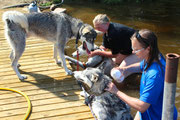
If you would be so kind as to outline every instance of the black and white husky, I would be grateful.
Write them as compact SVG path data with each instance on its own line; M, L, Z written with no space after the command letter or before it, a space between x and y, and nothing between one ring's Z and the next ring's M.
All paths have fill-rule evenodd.
M27 78L27 77L20 74L18 68L17 69L18 63L18 61L22 55L25 49L25 45L26 37L33 35L35 35L42 38L52 42L54 43L54 57L56 61L57 63L58 61L57 56L57 52L59 54L61 63L64 68L67 75L71 75L73 73L67 67L64 55L64 48L69 39L73 37L80 38L81 41L86 44L88 50L90 51L93 49L94 45L94 38L95 40L97 34L96 33L92 26L85 24L80 20L67 15L68 14L62 13L49 12L43 13L32 13L24 14L20 12L16 11L8 11L3 14L3 20L5 24L5 36L10 45L12 49L10 56L10 58L12 62L12 67L16 73L17 76L22 80Z
M112 59L107 57L104 57L99 55L95 55L95 56L88 58L88 60L85 64L85 68L89 67L98 68L102 70L104 74L110 77L110 74L113 67L115 67L115 65ZM87 51L86 51L84 47L83 49L83 45L81 45L78 47L79 55L79 56L86 55L88 55ZM95 43L94 46L94 50L96 50L103 51L103 50L99 48ZM71 54L73 55L71 56L76 57L77 55L77 50Z
M107 87L108 83L112 81L112 79L103 73L103 71L97 68L86 68L85 70L81 71L76 71L74 72L74 76L78 82L82 85L85 90L90 96L94 96L95 97L91 97L91 100L89 104L91 104L93 113L95 114L98 120L132 120L132 117L130 113L130 107L126 104L114 94L104 90Z

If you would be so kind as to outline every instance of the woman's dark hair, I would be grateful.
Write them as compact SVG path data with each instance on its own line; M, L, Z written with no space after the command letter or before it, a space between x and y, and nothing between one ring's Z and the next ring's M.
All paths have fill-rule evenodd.
M143 48L145 48L149 47L150 49L149 56L146 62L147 62L147 67L144 69L146 70L150 67L153 62L153 61L157 61L158 65L159 63L162 68L162 65L160 61L159 56L160 52L158 48L157 39L156 35L151 31L147 29L143 29L141 30L136 32L133 36L133 37L137 37L136 38L140 44L141 44Z

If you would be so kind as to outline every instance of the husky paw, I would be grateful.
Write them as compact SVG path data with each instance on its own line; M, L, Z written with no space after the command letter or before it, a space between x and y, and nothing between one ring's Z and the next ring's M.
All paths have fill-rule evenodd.
M69 71L66 71L66 75L73 75L73 72L71 70L67 70Z
M19 81L20 79L21 81L28 78L27 77L27 76L22 75L19 77Z
M74 52L72 55L73 57L77 57L77 53Z
M19 64L17 64L17 68L18 68L22 65Z
M61 61L58 61L57 59L56 64L61 64Z
M89 94L87 92L83 91L81 91L80 94L82 97L89 97Z

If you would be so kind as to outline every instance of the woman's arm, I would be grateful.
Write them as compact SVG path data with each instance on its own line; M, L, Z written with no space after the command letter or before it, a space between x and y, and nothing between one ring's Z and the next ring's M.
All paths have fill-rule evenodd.
M106 48L105 48L102 44L99 48L105 51L108 49Z
M111 51L104 51L96 50L90 53L92 54L89 54L89 57L94 57L92 56L98 55L111 58L115 57L116 56L112 54Z
M116 86L115 87L114 83L110 82L112 83L109 83L108 88L104 89L112 93L117 95L120 99L130 106L137 110L138 112L139 110L142 114L144 112L149 108L150 104L142 101L136 98L132 97L129 96L122 92L118 90Z

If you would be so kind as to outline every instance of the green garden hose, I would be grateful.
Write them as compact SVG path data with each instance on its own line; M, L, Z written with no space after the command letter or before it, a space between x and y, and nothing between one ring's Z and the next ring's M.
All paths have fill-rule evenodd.
M32 106L30 101L27 95L22 92L21 91L8 88L0 88L0 90L3 90L15 92L20 94L25 98L28 103L28 109L23 120L27 120L29 118L31 111Z

